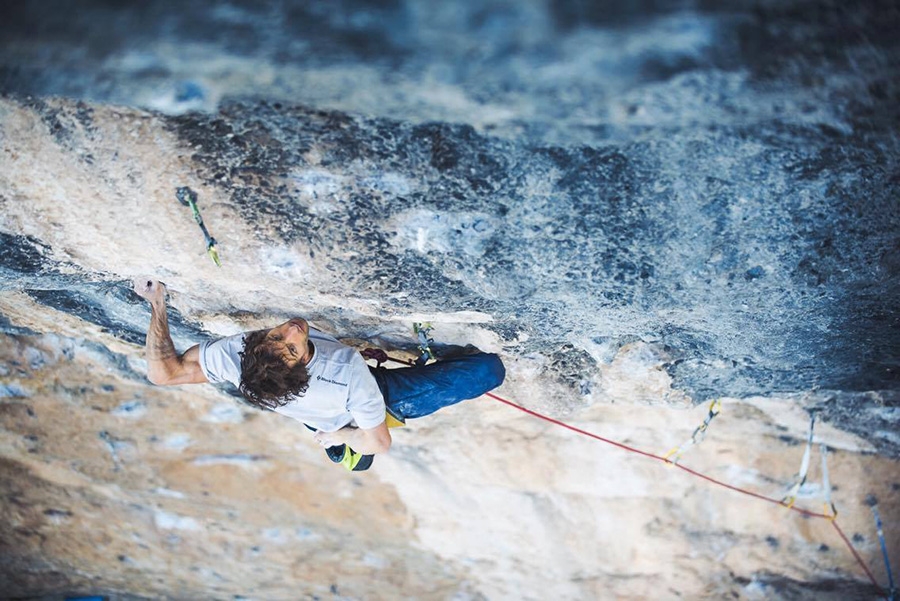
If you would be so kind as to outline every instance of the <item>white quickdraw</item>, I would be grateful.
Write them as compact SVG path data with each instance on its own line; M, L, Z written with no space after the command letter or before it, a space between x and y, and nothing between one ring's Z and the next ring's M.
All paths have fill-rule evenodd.
M671 465L676 464L683 453L692 446L702 441L705 436L711 422L721 411L721 403L719 399L715 399L710 405L708 413L702 424L695 429L690 438L681 445L669 451L665 456L665 460Z
M810 425L806 448L801 463L800 469L792 486L781 502L789 508L793 506L801 487L805 484L809 466L813 437L815 421L815 412L810 415Z

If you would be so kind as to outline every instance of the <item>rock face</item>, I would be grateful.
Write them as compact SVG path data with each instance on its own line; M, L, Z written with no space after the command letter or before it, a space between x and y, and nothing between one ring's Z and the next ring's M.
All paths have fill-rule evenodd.
M503 355L510 374L500 393L524 405L657 454L682 443L706 415L700 404L722 397L724 412L684 460L717 478L779 498L788 490L803 453L810 413L817 415L816 440L831 448L831 477L842 523L882 585L886 578L865 497L874 493L888 524L888 551L896 558L900 443L900 213L898 209L898 10L890 4L739 3L728 9L644 2L638 10L582 3L348 3L193 3L180 13L160 1L120 10L103 2L5 7L0 46L0 398L4 509L2 594L15 597L100 592L126 597L367 598L868 598L878 594L825 520L777 518L787 511L706 484L480 399L397 431L394 448L369 473L350 476L326 462L301 425L244 406L235 391L208 386L161 389L148 385L141 348L149 314L128 281L149 272L169 284L171 329L178 347L303 315L326 332L390 349L412 348L411 322L430 320L441 343L471 343ZM174 191L190 186L223 261L219 268L206 255L203 235ZM799 499L817 511L823 488L807 483Z

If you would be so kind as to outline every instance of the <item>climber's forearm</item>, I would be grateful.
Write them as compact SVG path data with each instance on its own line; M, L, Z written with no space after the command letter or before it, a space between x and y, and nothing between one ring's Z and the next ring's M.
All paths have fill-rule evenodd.
M392 438L386 425L383 421L379 426L371 429L366 429L351 427L346 427L334 432L316 432L315 439L326 448L342 444L346 444L356 452L364 454L375 454L387 452L391 446Z
M171 385L206 382L207 380L200 367L199 360L199 348L196 344L183 354L179 354L176 350L169 331L166 307L164 302L151 302L151 320L148 330L145 348L146 359L148 364L148 380L157 385Z
M150 303L151 309L151 317L145 344L145 353L148 366L148 379L153 383L159 385L169 385L208 382L200 364L199 346L195 345L181 355L177 353L169 331L166 302L166 285L151 277L136 277L133 282L133 289L136 294Z
M153 384L166 385L170 377L177 372L181 364L181 359L176 350L169 331L166 308L165 303L152 302L151 307L151 318L146 339L145 352L148 365L148 377Z

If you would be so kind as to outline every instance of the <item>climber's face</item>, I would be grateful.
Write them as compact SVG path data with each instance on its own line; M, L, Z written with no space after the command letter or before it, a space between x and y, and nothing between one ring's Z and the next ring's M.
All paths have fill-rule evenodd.
M291 366L300 361L307 364L312 357L313 350L309 342L309 324L304 318L293 318L269 330L266 336L266 344L275 352L281 355L285 362Z

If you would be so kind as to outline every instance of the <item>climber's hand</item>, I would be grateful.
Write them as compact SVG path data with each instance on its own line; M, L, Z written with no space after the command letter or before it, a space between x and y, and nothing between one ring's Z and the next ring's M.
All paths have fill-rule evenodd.
M327 448L345 443L344 437L340 431L336 432L329 432L317 431L314 436L315 440L323 447Z
M165 284L151 277L142 276L134 279L133 284L133 288L134 292L151 303L151 305L158 307L164 306L167 292Z

